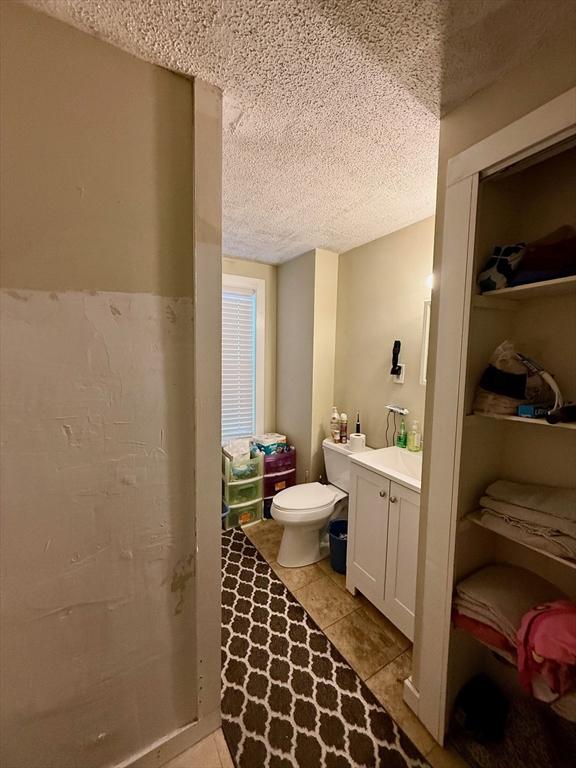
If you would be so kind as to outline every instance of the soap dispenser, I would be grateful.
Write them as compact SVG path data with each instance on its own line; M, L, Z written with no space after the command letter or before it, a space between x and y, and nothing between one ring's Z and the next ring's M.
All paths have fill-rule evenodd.
M422 441L422 437L418 421L414 420L412 424L407 436L407 446L408 450L415 452L419 452L421 449Z
M396 438L396 446L400 448L406 448L407 444L407 434L405 421L402 417L400 427L398 434Z

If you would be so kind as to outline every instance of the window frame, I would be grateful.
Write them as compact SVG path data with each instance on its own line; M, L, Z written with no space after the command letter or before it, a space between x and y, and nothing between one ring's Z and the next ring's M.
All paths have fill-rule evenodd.
M266 345L265 333L266 317L266 281L262 278L249 277L230 273L222 273L222 291L227 290L232 292L235 290L250 291L254 293L256 306L255 331L255 348L256 352L255 369L255 434L262 434L264 430L265 406L265 367Z

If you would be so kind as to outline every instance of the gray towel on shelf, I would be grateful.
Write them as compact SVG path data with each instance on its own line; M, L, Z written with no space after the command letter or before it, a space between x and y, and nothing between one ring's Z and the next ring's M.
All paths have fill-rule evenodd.
M489 485L486 490L485 495L505 502L576 522L576 489L517 483L503 480L499 480Z
M489 510L494 513L498 514L507 519L509 518L514 521L521 521L527 524L555 530L576 540L576 519L572 520L545 512L499 500L487 495L480 498L480 508Z
M531 546L558 557L572 560L576 560L576 538L564 534L555 529L522 521L496 513L489 509L482 508L476 514L482 525L487 528L527 546Z

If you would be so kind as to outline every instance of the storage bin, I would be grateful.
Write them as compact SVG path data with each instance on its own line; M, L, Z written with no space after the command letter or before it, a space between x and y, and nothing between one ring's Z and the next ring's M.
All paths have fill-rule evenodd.
M257 478L253 480L241 481L227 483L223 478L222 485L222 499L229 505L234 505L245 504L260 498L262 498L262 478Z
M222 524L222 528L225 530L257 521L262 518L262 500L261 498L246 504L234 506L229 506L223 503Z
M226 455L222 454L222 474L227 483L252 479L259 477L263 474L263 466L262 455L259 455L246 463L238 466L234 465Z
M287 452L283 452L264 456L264 474L267 475L276 474L296 468L296 451L294 449Z
M288 471L271 475L264 476L264 497L274 496L278 492L294 485L296 480L296 470L293 469Z

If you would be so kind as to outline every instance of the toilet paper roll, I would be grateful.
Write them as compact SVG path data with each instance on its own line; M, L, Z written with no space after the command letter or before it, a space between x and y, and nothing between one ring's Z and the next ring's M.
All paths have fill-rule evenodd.
M365 434L361 433L352 433L349 437L349 446L351 452L355 452L364 451L366 448L366 438Z

